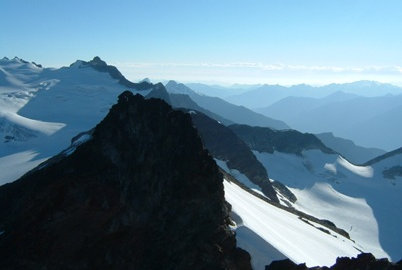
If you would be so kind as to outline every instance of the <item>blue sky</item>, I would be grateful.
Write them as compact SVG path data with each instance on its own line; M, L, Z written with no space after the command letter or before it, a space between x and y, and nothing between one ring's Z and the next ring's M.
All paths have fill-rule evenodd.
M57 67L70 64L77 59L89 60L96 54L109 63L117 65L128 78L135 80L146 77L158 80L167 79L228 83L276 83L289 84L305 82L315 84L369 79L402 84L402 0L365 1L355 0L259 0L238 1L234 0L185 0L101 1L0 0L1 17L0 51L3 56L12 57L16 56L48 66Z

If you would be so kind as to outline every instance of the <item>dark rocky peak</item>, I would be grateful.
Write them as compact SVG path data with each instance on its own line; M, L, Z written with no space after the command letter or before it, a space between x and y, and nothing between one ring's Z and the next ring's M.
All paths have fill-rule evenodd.
M261 152L273 153L275 151L288 153L292 153L300 156L304 150L317 149L325 153L335 153L334 151L323 144L314 134L304 133L294 130L275 130L265 127L253 127L245 125L232 125L228 127L235 133L253 150Z
M108 115L90 133L77 136L71 143L76 147L69 153L64 152L14 182L0 187L0 269L210 269L251 269L249 254L237 248L235 236L228 226L230 206L224 200L222 177L214 161L204 148L188 114L174 110L162 100L156 99L145 100L142 96L126 91L119 96L118 103L112 107ZM86 135L91 137L82 141Z
M288 259L280 261L275 261L265 268L267 270L331 270L402 270L402 260L395 264L390 262L386 259L376 259L372 254L368 253L362 253L357 256L357 258L339 257L334 265L330 267L319 267L319 266L308 268L305 264L301 264L297 265Z
M16 56L12 59L12 60L16 62L24 63L27 64L28 62Z
M279 202L275 191L272 186L267 173L263 165L259 162L246 144L242 140L238 138L234 132L227 127L199 112L190 113L194 124L198 131L205 146L214 157L221 160L227 161L227 166L231 169L236 169L248 177L250 181L259 186L260 186L263 193L274 202Z
M88 64L94 67L96 66L99 67L107 67L107 66L106 62L102 60L99 56L95 56L92 60L88 62Z

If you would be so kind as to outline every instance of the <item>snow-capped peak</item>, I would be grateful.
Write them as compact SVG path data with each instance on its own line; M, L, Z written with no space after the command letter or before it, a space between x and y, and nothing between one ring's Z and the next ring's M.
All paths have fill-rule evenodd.
M77 60L69 66L71 67L69 68L81 68L85 62L86 61L81 60Z

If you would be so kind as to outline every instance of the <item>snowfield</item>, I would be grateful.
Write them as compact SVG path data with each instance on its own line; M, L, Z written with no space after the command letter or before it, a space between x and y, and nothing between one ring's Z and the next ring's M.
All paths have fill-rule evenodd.
M330 220L349 233L351 238L361 245L362 250L373 253L377 258L387 257L395 261L402 259L402 233L400 229L402 225L402 179L384 179L382 172L389 167L402 164L402 155L391 157L370 166L357 166L334 154L326 154L316 150L303 151L302 156L291 154L276 152L272 154L253 151L257 158L267 169L271 178L279 181L286 185L296 195L297 200L293 207L318 218Z
M251 253L253 266L256 270L262 269L273 260L282 259L286 257L297 263L305 263L310 267L320 265L324 265L329 266L334 264L337 257L342 256L353 257L360 253L361 247L356 243L332 231L328 234L303 221L297 216L291 213L276 207L256 197L244 190L234 183L224 180L225 199L232 205L232 211L236 213L241 218L241 222L236 229L237 233L238 245L244 248ZM257 252L247 247L262 246L260 249L264 250L264 240L266 249L270 251L269 253L261 253ZM246 234L243 227L251 231L251 233ZM253 233L259 236L263 241L256 239ZM316 224L314 225L320 228L320 225Z

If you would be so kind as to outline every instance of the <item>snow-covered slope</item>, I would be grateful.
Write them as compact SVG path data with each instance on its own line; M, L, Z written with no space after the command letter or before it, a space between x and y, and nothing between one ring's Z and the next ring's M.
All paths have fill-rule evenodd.
M252 257L252 262L254 269L258 270L262 269L273 260L278 260L286 257L297 263L305 263L309 266L326 265L328 266L334 264L337 256L346 256L350 257L358 255L362 248L358 243L344 237L332 231L323 232L327 229L319 224L303 219L292 213L276 207L259 198L256 197L232 182L225 180L224 184L226 200L232 205L232 210L235 214L234 221L238 224L234 227L237 234L238 245L248 251Z
M128 88L126 84L136 85L127 80L115 69L97 58L89 62L77 61L68 67L57 69L45 68L18 58L11 59L3 58L0 63L0 166L19 168L0 174L0 185L14 180L43 160L56 154L67 147L74 136L93 127L102 120L107 113L111 105L115 103L119 94ZM134 87L129 90L145 95L152 89L137 91ZM137 84L143 89L144 84ZM15 157L24 157L21 160Z
M330 220L350 234L351 238L357 241L365 251L373 253L377 258L388 257L395 261L402 259L402 233L400 229L402 225L402 188L401 177L393 179L387 179L383 177L383 171L390 167L402 164L402 155L397 155L368 166L357 166L334 154L325 154L318 150L303 151L301 156L291 154L276 152L272 154L253 151L257 158L268 170L271 178L280 181L290 188L297 198L294 207L319 218Z

